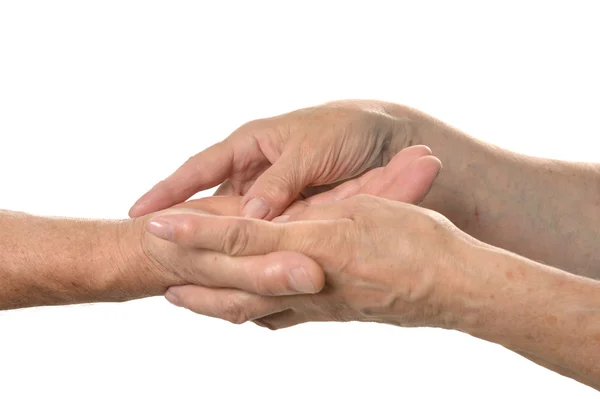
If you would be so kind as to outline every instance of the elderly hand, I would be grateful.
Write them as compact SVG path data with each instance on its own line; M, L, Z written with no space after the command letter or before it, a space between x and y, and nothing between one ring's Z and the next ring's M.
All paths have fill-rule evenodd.
M141 236L141 239L137 239L144 261L152 273L139 278L145 280L158 289L157 293L164 294L167 288L173 285L194 284L206 287L223 288L234 288L262 295L285 295L303 293L315 293L322 289L324 282L323 271L317 263L304 255L286 251L272 253L259 256L233 257L223 253L194 248L185 248L157 238L145 231L145 225L150 217L135 220L136 232L135 236ZM240 197L211 197L193 201L181 205L200 213L209 214L235 214L239 207ZM167 213L177 211L177 207L164 212Z
M281 116L253 121L242 126L225 140L203 151L191 158L169 177L158 184L136 202L130 211L130 216L135 217L166 208L184 201L196 193L228 181L219 190L217 194L244 195L239 211L244 216L268 219L278 216L302 193L305 197L332 188L336 183L356 177L369 170L386 165L395 154L412 143L410 122L409 118L392 116L387 109L398 105L374 101L340 101L295 111Z
M169 288L170 300L199 314L214 315L221 311L214 304L228 304L228 311L234 313L238 322L258 319L258 323L273 329L282 328L309 321L372 321L407 326L445 326L453 317L451 304L453 288L464 281L464 275L470 273L461 265L461 257L471 239L452 225L447 219L437 213L414 206L366 195L359 195L331 204L310 206L290 216L286 223L275 223L245 218L200 214L191 210L183 210L162 216L151 229L154 234L186 248L196 248L224 253L232 257L265 255L273 252L292 251L304 254L313 259L324 268L327 282L325 289L319 294L267 298L234 290L220 291L189 285Z
M161 265L167 265L167 269L186 274L181 278L202 277L194 288L195 298L203 300L205 304L204 314L211 316L223 318L233 322L244 322L245 318L228 298L232 295L256 299L254 316L259 317L260 305L269 310L270 300L263 295L276 294L297 293L289 288L290 278L286 278L285 271L290 267L289 262L300 264L305 263L311 279L315 280L318 291L323 285L323 278L304 255L292 252L284 251L264 256L244 257L240 259L251 259L252 263L245 266L237 257L184 245L177 246L173 243L148 235L145 245L150 256ZM332 203L359 193L369 193L400 201L418 202L425 196L441 166L438 159L430 155L429 148L417 146L403 150L384 168L377 168L328 192L317 195L306 201L297 202L289 208L281 219L292 217L306 210L310 206ZM177 214L182 211L197 213L197 209L202 209L203 213L222 215L236 215L235 211L239 209L240 197L211 197L200 200L191 201L159 214L151 220L148 226L150 231L165 229L164 221L169 219L173 213ZM277 267L264 262L277 259ZM176 302L173 296L167 295L168 300ZM241 290L223 289L223 287L234 288L241 288ZM245 291L262 294L254 296ZM180 282L171 285L186 284ZM216 280L213 275L219 276Z

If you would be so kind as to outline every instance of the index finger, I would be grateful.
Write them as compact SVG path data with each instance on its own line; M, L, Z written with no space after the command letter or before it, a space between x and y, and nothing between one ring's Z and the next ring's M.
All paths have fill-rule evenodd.
M190 158L171 175L156 185L140 198L132 207L129 212L129 217L137 217L166 208L184 201L200 191L211 188L221 183L231 175L233 168L233 148L229 140L225 140L210 147Z
M199 248L224 253L231 256L248 256L261 255L281 251L290 251L303 253L309 256L316 255L322 255L322 249L326 247L330 248L336 246L336 240L343 240L343 233L340 229L336 219L323 220L285 224L274 223L258 219L212 215L183 210L179 213L169 213L161 215L149 221L146 228L149 232L160 238L171 241L183 246ZM322 245L326 241L328 245ZM339 214L338 219L343 216Z

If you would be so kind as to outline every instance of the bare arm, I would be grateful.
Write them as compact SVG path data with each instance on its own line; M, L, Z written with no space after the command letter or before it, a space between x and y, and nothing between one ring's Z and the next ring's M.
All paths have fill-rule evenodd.
M600 169L598 165L536 158L514 153L479 141L423 113L401 106L389 104L385 108L398 119L401 132L392 147L393 153L408 143L428 145L442 162L444 167L423 205L447 216L460 228L480 240L573 273L594 278L600 278L600 181Z
M500 344L545 367L600 390L600 282L595 280L570 274L491 247L473 249L467 257L470 262L488 270L484 279L480 273L470 275L460 283L461 301L457 305L458 313L456 328L477 337Z
M527 259L481 242L464 233L439 214L425 209L369 196L358 196L331 204L310 206L281 224L242 218L220 217L187 212L172 216L171 231L153 229L160 237L167 233L170 239L183 245L220 250L239 256L285 250L300 251L324 265L328 283L327 289L307 300L306 296L295 296L271 302L271 315L256 320L259 324L272 329L284 328L310 321L356 321L381 322L401 326L430 326L458 330L504 346L544 366L600 389L600 281L568 273ZM170 288L181 305L202 314L212 311L209 304L202 299L206 291L193 286ZM262 299L229 292L222 303L236 303L243 309L254 310Z
M150 277L153 273L136 251L132 223L126 222L38 217L22 213L0 211L0 310L43 305L56 305L103 301L120 301L160 294Z

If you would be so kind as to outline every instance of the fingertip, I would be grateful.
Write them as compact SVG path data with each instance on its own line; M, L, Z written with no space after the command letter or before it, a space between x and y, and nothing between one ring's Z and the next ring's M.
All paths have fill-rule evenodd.
M135 204L129 209L128 214L129 218L135 218L141 216L143 215L137 213L139 212L137 207Z
M139 201L132 206L128 212L128 216L131 218L135 218L143 216L151 212L145 212L145 207L143 203L139 203Z
M435 179L443 167L442 163L440 159L432 155L427 155L415 160L410 166L410 169L416 169L422 172L424 172L431 176Z
M296 155L284 153L279 159L257 178L244 197L242 201L243 206L242 211L242 215L261 219L270 220L279 215L297 198L303 188L307 186L309 182L309 175L299 169L299 163Z
M428 155L415 160L408 168L407 173L412 176L410 179L412 188L410 189L411 193L407 202L415 203L415 204L419 203L424 199L431 189L435 180L441 171L442 165L441 161L436 156Z
M294 252L279 252L266 255L271 258L266 264L279 264L282 268L277 268L282 274L278 276L273 276L276 280L272 280L272 284L277 285L283 284L281 288L274 291L278 295L314 294L319 292L323 289L325 282L325 276L322 268L314 260L303 254Z
M150 191L141 196L131 207L128 212L129 217L132 218L139 217L144 215L144 206L146 201L146 197L149 195L152 190L150 190Z
M290 215L282 215L272 219L273 224L274 223L285 223L289 221L291 217Z
M415 145L404 149L394 156L384 168L382 173L384 177L376 180L383 184L387 179L395 180L397 176L405 172L405 169L410 168L413 163L421 158L429 156L433 153L430 148L424 145Z
M407 147L401 150L401 151L396 155L401 154L404 156L414 156L418 157L423 156L430 155L432 154L432 150L428 146L424 145L412 145L414 146Z
M128 213L130 217L134 218L146 215L150 213L164 209L172 205L169 201L164 199L163 188L159 185L162 183L158 183L138 199L130 209Z
M291 252L287 254L291 259L290 266L292 270L301 270L305 273L306 277L310 283L310 288L302 291L303 293L312 294L320 292L323 288L325 284L325 275L321 266L313 259L303 254Z
M178 307L182 307L183 303L181 299L180 293L177 289L177 287L171 287L165 292L164 296L167 301L174 305Z
M178 221L174 220L172 215L164 215L153 218L146 223L146 231L151 234L161 239L169 241L173 241L175 233L176 225Z
M260 197L252 198L244 204L241 211L241 215L247 218L262 219L268 216L271 211L271 207L265 198Z

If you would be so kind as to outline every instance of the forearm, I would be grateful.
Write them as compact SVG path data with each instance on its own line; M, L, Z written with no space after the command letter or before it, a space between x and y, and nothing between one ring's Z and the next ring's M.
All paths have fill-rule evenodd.
M486 340L500 344L544 366L600 390L600 282L564 272L498 249L477 246L465 258L465 262L473 267L473 273L466 272L461 281L456 279L450 308L454 310L452 321L448 326Z
M55 305L105 301L122 301L162 293L159 286L153 283L152 275L144 272L145 263L138 256L132 222L69 219L38 217L21 213L0 211L0 310L43 305Z
M411 122L401 124L410 144L427 144L443 164L443 168L430 193L422 205L442 213L461 229L480 240L573 273L600 279L600 228L600 168L596 165L541 159L518 154L479 141L443 123L417 111L398 106L390 106L389 111L400 118L408 118Z

